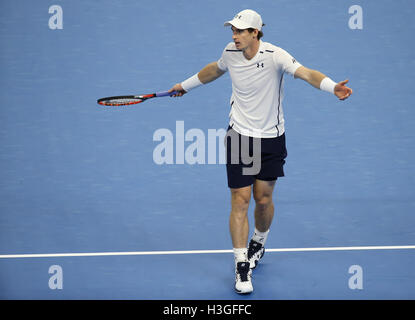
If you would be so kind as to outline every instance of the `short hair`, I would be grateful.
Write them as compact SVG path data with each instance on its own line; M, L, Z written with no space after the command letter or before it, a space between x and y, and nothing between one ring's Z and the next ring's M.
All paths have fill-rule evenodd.
M263 36L263 32L259 30L258 31L257 39L260 40ZM251 33L256 29L252 28L249 28L247 29L249 33ZM264 24L263 25L264 27Z

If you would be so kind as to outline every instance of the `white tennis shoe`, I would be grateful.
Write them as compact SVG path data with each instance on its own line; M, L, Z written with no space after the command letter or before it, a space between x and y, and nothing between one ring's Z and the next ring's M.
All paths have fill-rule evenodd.
M235 291L238 293L243 294L247 294L253 292L253 288L251 279L252 273L249 262L239 262L236 264L235 273Z
M262 244L251 239L251 240L248 247L248 260L250 264L250 268L253 269L258 265L259 261L263 256L265 251L265 249Z

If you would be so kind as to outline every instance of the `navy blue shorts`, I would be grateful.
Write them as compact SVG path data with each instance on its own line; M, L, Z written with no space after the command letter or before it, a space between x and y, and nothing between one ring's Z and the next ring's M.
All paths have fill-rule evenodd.
M285 133L279 137L271 138L257 138L242 136L230 127L225 138L226 150L226 164L228 184L229 188L242 188L253 184L255 180L273 181L280 177L284 176L284 172L283 168L287 155Z

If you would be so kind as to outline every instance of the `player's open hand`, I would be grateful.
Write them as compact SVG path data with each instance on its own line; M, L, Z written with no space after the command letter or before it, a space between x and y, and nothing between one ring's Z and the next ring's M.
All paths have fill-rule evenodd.
M344 100L348 98L352 93L352 89L346 86L349 80L345 80L340 82L335 86L334 90L334 94L341 100Z
M182 87L180 83L178 83L174 85L168 92L171 92L176 91L177 93L171 96L174 97L180 97L184 95L186 93L187 93Z

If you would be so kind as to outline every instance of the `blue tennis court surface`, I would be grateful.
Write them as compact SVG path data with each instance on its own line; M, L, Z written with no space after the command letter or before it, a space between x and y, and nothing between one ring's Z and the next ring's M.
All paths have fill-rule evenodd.
M410 1L259 1L248 4L238 1L178 1L167 5L167 1L7 1L0 2L0 264L0 299L383 299L415 299L415 110L412 96L415 67L414 23L415 5ZM218 159L208 165L209 130L227 129L231 83L227 75L180 98L158 98L133 107L107 109L96 104L97 98L114 95L150 93L167 89L197 72L207 63L218 60L232 33L222 24L246 7L259 11L265 23L263 40L284 48L305 66L319 70L337 81L348 79L354 94L344 102L301 81L286 77L284 106L288 155L284 177L278 181L274 195L276 214L267 243L269 249L305 249L267 252L253 276L254 293L248 296L234 294L233 256L230 251L207 253L203 250L232 250L228 228L230 193L227 187L225 166ZM174 164L157 164L153 156L160 142L153 138L158 130L172 133L174 144ZM182 138L177 125L183 125L183 134L198 132L206 147L205 164L190 164L192 139ZM351 5L359 5L362 10L363 29L350 29ZM253 206L251 202L249 213L252 227ZM339 250L323 250L331 247L343 247ZM215 151L221 150L219 138ZM41 258L30 254L47 254ZM88 255L113 252L109 255ZM50 256L57 253L69 256Z

